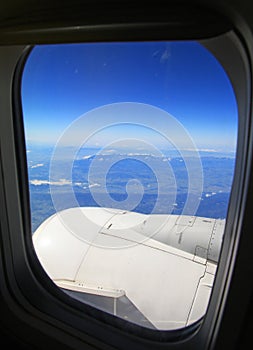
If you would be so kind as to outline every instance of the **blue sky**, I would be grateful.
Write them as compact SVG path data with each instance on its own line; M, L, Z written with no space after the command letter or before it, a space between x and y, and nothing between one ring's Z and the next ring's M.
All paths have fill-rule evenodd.
M197 42L147 42L145 43L96 43L57 45L44 45L35 47L32 51L25 66L22 82L22 100L26 137L29 142L54 144L67 127L77 118L95 108L114 103L125 102L134 102L152 105L166 111L176 118L187 130L199 149L214 149L218 151L229 151L234 150L237 130L237 109L234 94L230 83L222 67L210 53ZM94 145L108 143L116 135L140 137L142 133L147 133L147 129L128 125L111 128L94 137ZM156 121L153 117L147 122L155 127ZM87 113L87 122L92 124L92 118ZM149 131L149 138L158 136Z

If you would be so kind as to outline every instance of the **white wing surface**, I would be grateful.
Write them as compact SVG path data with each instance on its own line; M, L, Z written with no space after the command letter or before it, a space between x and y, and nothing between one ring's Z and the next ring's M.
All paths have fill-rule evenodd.
M205 314L213 284L219 253L225 221L206 218L171 215L147 215L119 210L100 208L71 208L56 214L46 220L37 230L33 236L35 250L42 265L50 277L58 286L77 298L104 310L144 326L162 330L181 328L199 319ZM107 300L112 301L112 306L104 306L110 304Z

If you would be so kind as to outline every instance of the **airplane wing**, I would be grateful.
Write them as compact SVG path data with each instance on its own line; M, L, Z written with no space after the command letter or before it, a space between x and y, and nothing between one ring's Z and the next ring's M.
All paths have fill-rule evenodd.
M151 328L162 330L177 329L190 324L199 319L205 314L213 284L219 252L225 221L205 218L173 215L148 215L114 209L88 207L67 209L48 218L36 231L33 236L34 247L41 263L51 279L61 288L73 297L106 311L135 323Z

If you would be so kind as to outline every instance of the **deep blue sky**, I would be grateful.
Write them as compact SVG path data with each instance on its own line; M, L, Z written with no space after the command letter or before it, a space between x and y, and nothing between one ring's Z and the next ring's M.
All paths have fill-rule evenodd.
M222 151L230 151L234 149L237 130L237 110L234 94L230 83L223 69L213 56L197 42L154 42L152 43L103 43L36 46L32 51L25 66L22 83L22 98L26 136L28 141L53 144L69 124L82 115L92 109L108 104L118 102L136 102L154 105L168 112L179 120L188 131L200 149L207 148ZM131 136L135 134L134 128L129 128L121 132L126 133L130 130ZM110 131L107 141L105 132L103 132L104 142L108 142L112 136ZM141 131L139 127L136 133L140 135ZM120 134L120 126L115 129Z

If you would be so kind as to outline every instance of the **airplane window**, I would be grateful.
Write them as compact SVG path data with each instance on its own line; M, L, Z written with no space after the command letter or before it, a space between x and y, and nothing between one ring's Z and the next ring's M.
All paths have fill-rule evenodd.
M199 42L160 42L95 43L44 45L35 46L27 59L22 78L22 104L25 128L33 243L39 259L46 272L56 285L73 298L138 325L157 330L168 330L182 328L200 319L206 312L218 264L234 171L237 136L237 104L231 84L221 65L211 53Z

